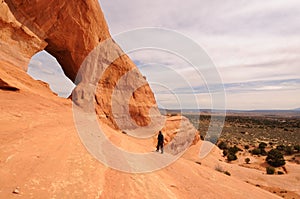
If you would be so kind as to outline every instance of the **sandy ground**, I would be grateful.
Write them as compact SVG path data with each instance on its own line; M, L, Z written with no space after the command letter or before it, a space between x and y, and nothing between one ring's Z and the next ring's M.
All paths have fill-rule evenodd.
M217 148L204 159L200 159L198 155L201 142L189 149L184 156L165 168L157 171L143 174L130 174L108 168L93 157L86 149L79 139L74 123L70 100L59 98L50 92L46 85L33 80L19 71L11 71L10 74L1 74L10 84L18 84L20 91L0 91L0 198L121 198L242 198L278 198L275 194L253 185L272 187L279 187L283 190L293 191L299 194L299 168L289 164L286 168L290 171L288 175L278 176L267 176L260 171L239 166L235 164L227 164L222 158L221 153ZM105 131L107 136L122 147L132 150L142 151L153 151L153 140L138 142L124 134L115 131L104 126ZM215 166L219 164L232 174L228 176L215 170ZM23 79L21 83L11 76ZM159 154L163 160L168 154Z
M238 160L228 163L222 155L221 150L216 148L204 159L200 159L194 156L195 152L199 151L199 146L196 145L191 147L189 151L184 155L184 158L201 163L201 164L211 168L220 168L224 171L228 171L231 175L233 177L242 181L250 184L254 186L258 187L285 198L300 198L300 166L295 163L286 162L285 166L288 172L287 174L281 175L267 175L265 168L265 157L252 156L247 153L242 153L238 156ZM251 158L250 164L246 164L243 160L247 157Z

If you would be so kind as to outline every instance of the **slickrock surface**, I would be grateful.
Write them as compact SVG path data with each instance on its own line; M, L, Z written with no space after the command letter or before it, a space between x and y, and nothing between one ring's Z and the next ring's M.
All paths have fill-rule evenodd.
M167 167L158 171L142 174L132 174L117 171L109 168L94 158L87 150L81 142L74 124L71 99L61 99L51 92L48 85L40 81L33 80L26 72L28 61L37 52L45 49L58 60L67 76L73 81L81 64L89 52L96 47L98 43L110 37L107 26L97 0L50 0L34 1L6 0L0 2L0 24L1 30L0 43L1 47L0 56L0 175L0 198L125 198L250 198L276 198L277 196L245 182L238 176L227 176L215 170L214 166L222 157L217 149L204 159L198 160L198 149L203 142L199 141L187 151L186 155ZM140 141L118 131L111 117L112 111L110 97L117 80L123 74L136 67L127 56L123 55L112 63L110 69L106 71L98 86L95 100L97 112L100 118L100 123L104 130L107 137L119 146L125 149L142 152L151 152L156 149L152 138ZM147 83L135 92L130 99L130 114L137 124L143 126L149 123L148 114L151 107L156 107L154 96ZM169 118L163 131L170 146L174 135L180 133L184 141L185 131L174 132L181 118ZM183 119L187 132L194 132L188 138L195 144L197 139L196 132L187 120ZM128 79L128 90L132 88L131 83L144 77L137 71L137 78ZM103 51L101 56L110 57L112 52ZM160 154L163 162L164 156L170 155L166 149L166 154ZM78 102L85 99L84 96L78 96ZM82 92L78 81L78 93ZM185 142L177 142L179 147Z

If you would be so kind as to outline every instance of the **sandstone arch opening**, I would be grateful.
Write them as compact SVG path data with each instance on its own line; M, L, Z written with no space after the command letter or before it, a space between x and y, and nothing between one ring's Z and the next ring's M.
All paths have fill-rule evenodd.
M56 58L49 54L48 52L44 51L40 51L33 56L30 61L27 72L32 78L43 81L49 84L51 90L59 96L64 98L68 98L71 94L75 86L73 82L65 75L60 65L57 61Z

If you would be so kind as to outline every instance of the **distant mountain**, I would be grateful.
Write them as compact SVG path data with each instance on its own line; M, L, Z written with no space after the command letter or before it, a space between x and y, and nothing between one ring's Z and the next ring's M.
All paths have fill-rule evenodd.
M300 108L295 108L297 109L293 109L293 111L300 111Z
M261 114L265 115L272 114L278 115L289 114L295 115L293 114L298 114L299 111L300 113L300 108L295 108L297 109L281 110L238 110L230 109L226 110L227 115L228 114L232 113L233 114ZM222 110L214 109L213 110L209 109L169 109L165 109L159 108L159 109L162 114L167 114L165 113L172 114L176 114L180 113L184 114L207 113L212 113L212 112L216 113L220 112L220 113L224 112Z

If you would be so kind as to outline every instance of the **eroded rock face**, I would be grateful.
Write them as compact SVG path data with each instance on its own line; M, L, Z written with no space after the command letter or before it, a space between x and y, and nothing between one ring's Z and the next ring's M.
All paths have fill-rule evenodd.
M28 1L18 0L6 0L6 1L16 18L42 39L46 41L48 44L45 50L47 51L55 57L62 67L65 73L70 79L74 81L78 70L82 62L89 52L100 42L110 37L107 26L102 12L97 1L93 0L73 0L69 1L65 0L56 0L38 1L32 0Z
M82 62L89 52L100 42L110 37L107 25L102 12L99 6L98 1L94 0L58 0L45 0L39 1L33 0L29 1L17 0L6 0L6 1L14 15L20 22L26 26L37 35L48 43L46 50L56 58L62 67L65 73L70 79L74 81L78 70Z
M15 17L11 12L7 4L3 0L0 3L0 27L1 31L0 38L0 62L5 63L16 66L26 71L27 69L28 63L33 55L39 51L43 50L47 43L36 35L29 29L18 21Z
M52 0L34 1L12 0L5 0L16 19L26 26L30 30L42 41L48 42L45 50L55 57L61 65L64 72L71 80L75 81L78 70L88 54L100 43L110 38L110 36L106 22L97 0ZM118 79L128 71L136 67L132 61L125 55L114 60L99 82L95 99L96 109L100 120L115 128L118 128L112 116L111 95ZM130 103L125 106L130 106L130 113L134 121L139 125L148 125L150 121L148 114L150 108L156 107L154 96L148 84L137 90L136 90ZM78 92L75 95L77 102L82 102L91 93L81 90L82 86L80 86L74 91ZM104 62L110 55L112 49L104 49L101 53ZM129 80L133 82L143 78L142 74L138 72L136 78ZM80 85L82 77L75 84ZM130 88L130 81L128 85Z
M162 131L164 135L165 151L171 154L176 155L184 151L190 147L192 145L196 144L200 139L199 133L186 117L178 115L179 116L172 116L167 118L165 124L164 129L163 127Z

